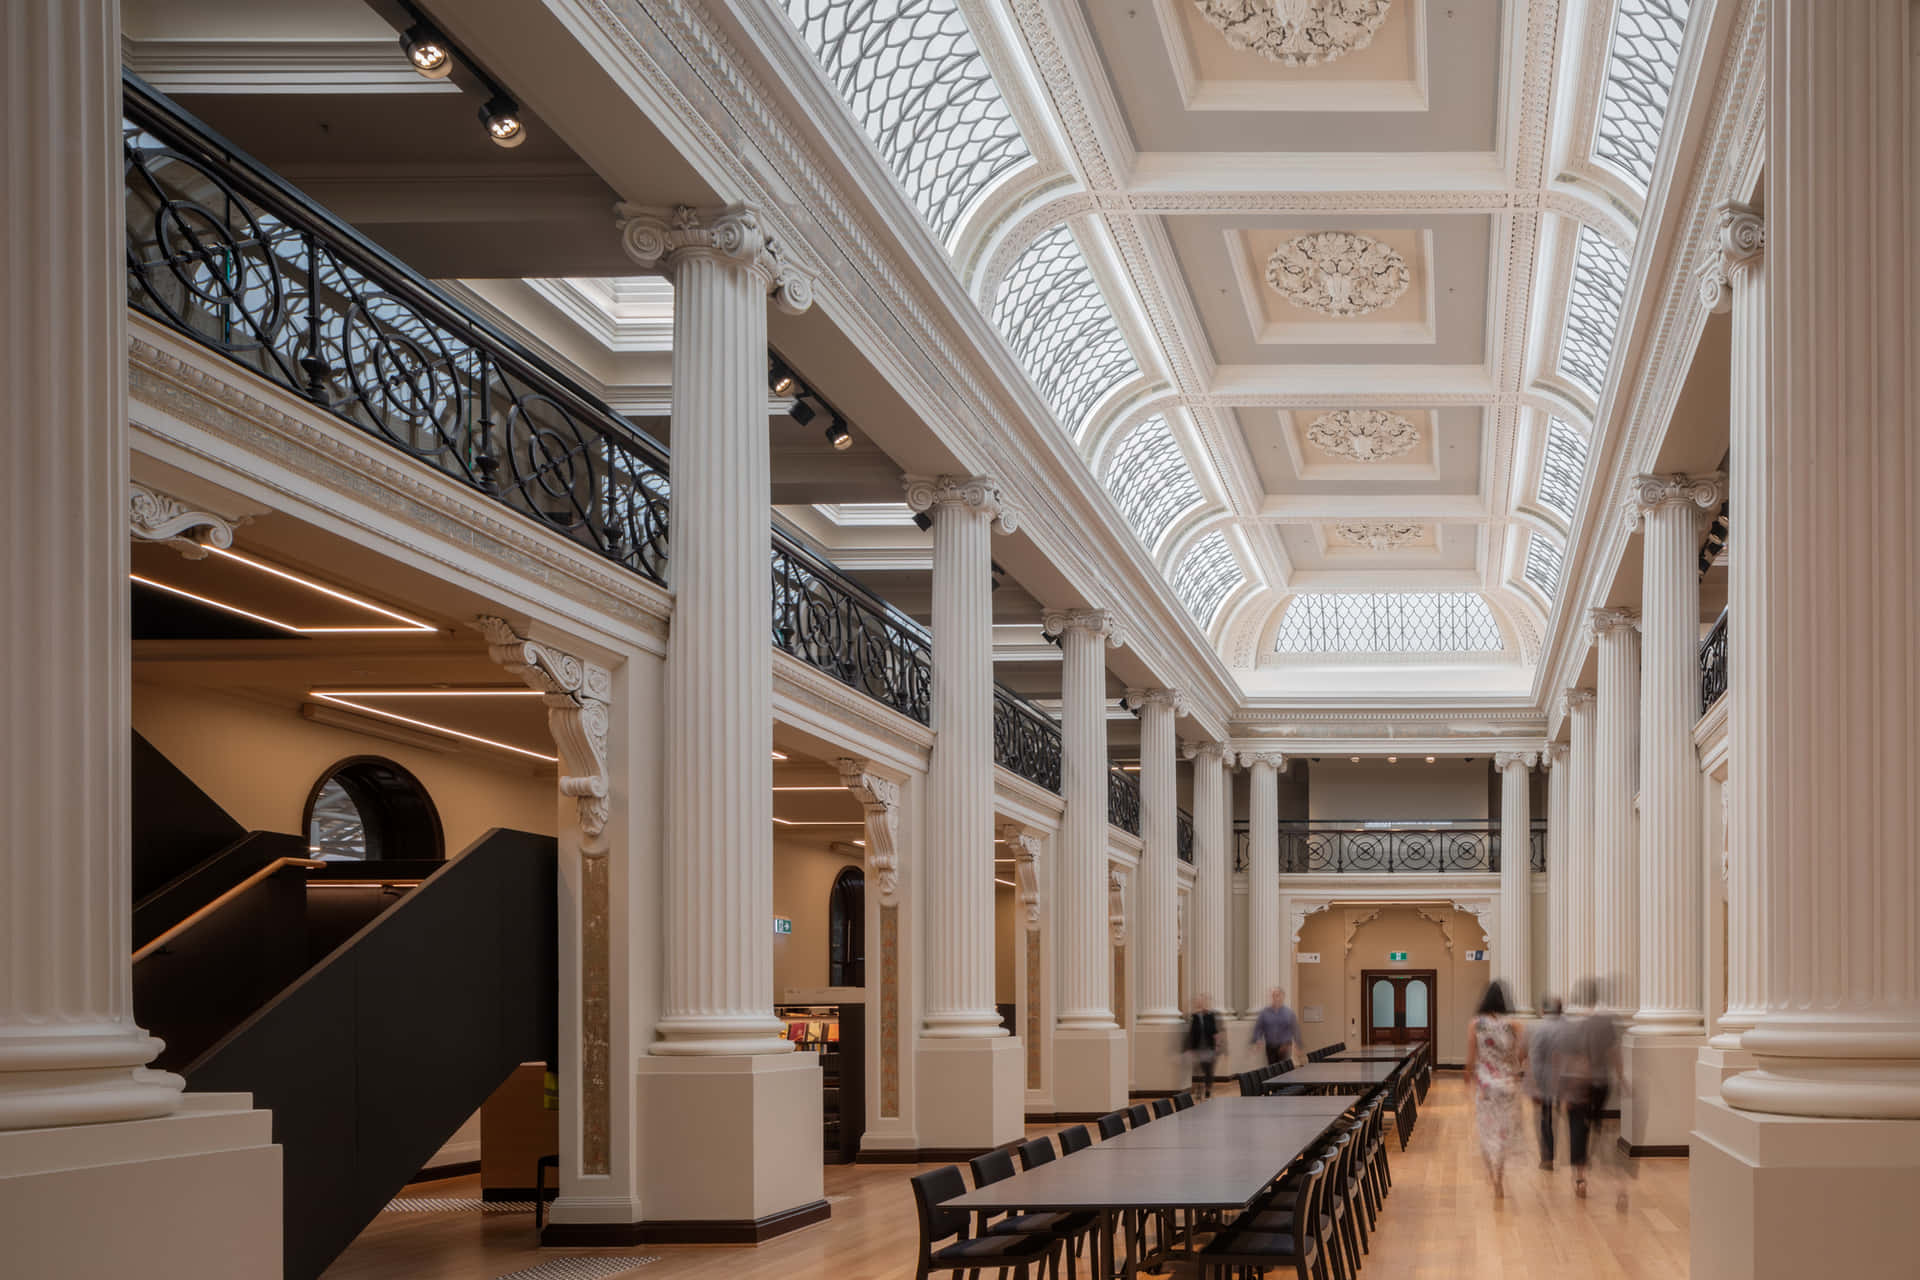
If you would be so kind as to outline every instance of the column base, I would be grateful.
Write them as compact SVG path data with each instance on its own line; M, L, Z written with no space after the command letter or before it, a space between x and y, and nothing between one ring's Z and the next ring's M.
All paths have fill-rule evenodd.
M1025 1136L1025 1051L1020 1039L1008 1036L989 1038L920 1038L917 1042L918 1141L922 1152L971 1156Z
M210 1093L182 1095L173 1114L155 1119L0 1132L0 1240L6 1241L6 1271L23 1276L138 1276L145 1280L275 1280L283 1274L281 1149L273 1143L271 1113L253 1109L248 1095Z
M1059 1029L1055 1030L1054 1093L1057 1116L1097 1116L1126 1105L1129 1089L1129 1048L1126 1031L1116 1026L1096 1029Z
M1730 1037L1732 1045L1725 1044L1722 1036L1715 1036L1699 1049L1694 1069L1694 1082L1696 1099L1721 1100L1724 1081L1740 1073L1754 1068L1757 1059L1738 1047L1738 1035Z
M1620 1140L1632 1156L1680 1156L1688 1154L1689 1136L1694 1123L1696 1094L1694 1072L1705 1037L1628 1032L1621 1052L1626 1079L1620 1102L1621 1119Z
M1920 1122L1892 1120L1840 1120L1743 1112L1704 1097L1698 1104L1690 1177L1691 1280L1795 1280L1810 1275L1840 1275L1876 1280L1910 1277L1920 1248L1920 1218L1896 1207L1920 1200Z
M1184 1051L1186 1029L1184 1022L1169 1023L1137 1024L1130 1029L1130 1094L1164 1095L1188 1088L1191 1080L1192 1066Z
M826 1218L822 1166L822 1080L817 1058L812 1052L720 1057L646 1057L636 1065L636 1116L645 1224L635 1239L685 1243L757 1241Z

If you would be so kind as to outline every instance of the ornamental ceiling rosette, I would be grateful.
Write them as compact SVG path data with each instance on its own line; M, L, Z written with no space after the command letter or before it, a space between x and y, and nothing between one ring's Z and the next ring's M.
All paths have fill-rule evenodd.
M1352 461L1371 462L1407 454L1419 443L1422 434L1413 423L1397 414L1381 409L1338 409L1323 415L1309 425L1307 439L1328 456Z
M1298 236L1277 248L1269 259L1266 272L1269 285L1295 305L1336 318L1365 315L1394 303L1407 291L1411 275L1402 254L1385 243L1362 234L1339 231L1317 231Z
M1340 522L1334 526L1335 535L1344 543L1355 546L1363 546L1375 551L1388 551L1401 548L1420 540L1424 534L1424 527L1419 523L1386 520Z
M1329 62L1367 46L1387 16L1391 0L1194 0L1201 13L1235 49L1248 50L1287 67Z

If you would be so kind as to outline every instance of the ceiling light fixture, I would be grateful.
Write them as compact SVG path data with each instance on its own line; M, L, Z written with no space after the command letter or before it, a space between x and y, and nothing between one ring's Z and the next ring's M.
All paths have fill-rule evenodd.
M797 394L802 388L796 375L777 355L769 355L769 389L774 395L784 397Z
M817 411L807 399L797 399L794 404L789 410L789 415L799 426L806 427L817 415Z
M497 93L480 108L478 113L493 143L504 148L516 148L524 142L527 133L520 117L518 104L504 93Z
M1432 765L1436 760L1435 756L1430 755L1425 757L1425 762Z
M788 759L787 755L776 749L771 752L771 758L775 761L784 761Z
M1389 764L1397 764L1397 756L1390 755L1386 759Z
M557 763L558 756L530 750L507 743L430 722L401 715L351 700L350 695L360 697L370 696L368 692L347 691L347 695L334 691L311 689L308 696L364 714L491 747L524 757L548 763ZM421 696L419 691L373 691L382 696ZM537 696L539 691L528 690Z
M836 412L824 433L827 440L836 451L846 451L853 443L853 439L843 419Z
M306 626L254 612L224 601L165 583L138 573L129 573L131 580L173 595L295 634L353 634L438 633L439 627L245 554L211 545L203 545L207 553L298 586L306 590L393 620L397 625L331 626Z
M1350 758L1352 763L1360 763L1362 757L1354 756Z
M996 876L995 883L1006 887L1017 887L1016 883Z
M453 71L453 60L448 45L439 35L424 23L417 23L400 36L400 45L416 72L430 80L445 79Z

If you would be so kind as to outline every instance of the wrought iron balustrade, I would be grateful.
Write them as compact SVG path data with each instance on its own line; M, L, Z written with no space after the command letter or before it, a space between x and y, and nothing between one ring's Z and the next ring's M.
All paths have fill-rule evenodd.
M1140 797L1137 779L1120 769L1109 769L1108 778L1109 823L1135 836L1140 835Z
M383 250L187 116L136 78L124 77L123 137L129 306L292 392L424 464L657 583L666 582L669 486L666 453L636 427Z
M1727 690L1728 672L1728 614L1723 610L1706 637L1701 641L1698 652L1701 693L1700 712L1703 716Z
M777 534L772 547L773 636L774 646L921 723L930 723L931 639L920 626L826 562Z
M1192 815L1181 809L1177 816L1176 839L1176 853L1179 860L1190 865L1194 863L1194 824Z
M1032 703L1006 688L996 685L994 693L993 728L995 763L1058 795L1062 785L1062 735L1059 725Z
M1530 870L1534 872L1543 872L1547 870L1547 833L1545 823L1535 821L1529 834Z
M1496 873L1501 869L1502 837L1498 824L1442 821L1425 822L1293 821L1279 823L1279 869L1282 874L1359 873ZM1530 870L1546 871L1546 822L1531 822L1527 840ZM1234 832L1234 870L1245 873L1250 867L1250 835L1243 823Z

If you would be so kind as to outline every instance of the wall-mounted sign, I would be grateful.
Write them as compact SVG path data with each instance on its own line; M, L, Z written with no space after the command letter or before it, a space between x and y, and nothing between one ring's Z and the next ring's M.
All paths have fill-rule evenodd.
M1301 1009L1301 1021L1318 1023L1323 1020L1324 1014L1323 1007L1318 1005L1306 1005Z
M1387 959L1391 962L1403 962L1407 961L1409 957L1409 953L1405 951L1390 951Z
M1479 950L1466 950L1465 957L1467 961L1486 961L1488 958L1488 952L1483 949Z
M1304 964L1316 964L1320 962L1320 954L1316 952L1296 952L1296 962Z
M773 930L776 935L790 935L793 930L793 923L791 918L776 915L773 919Z

